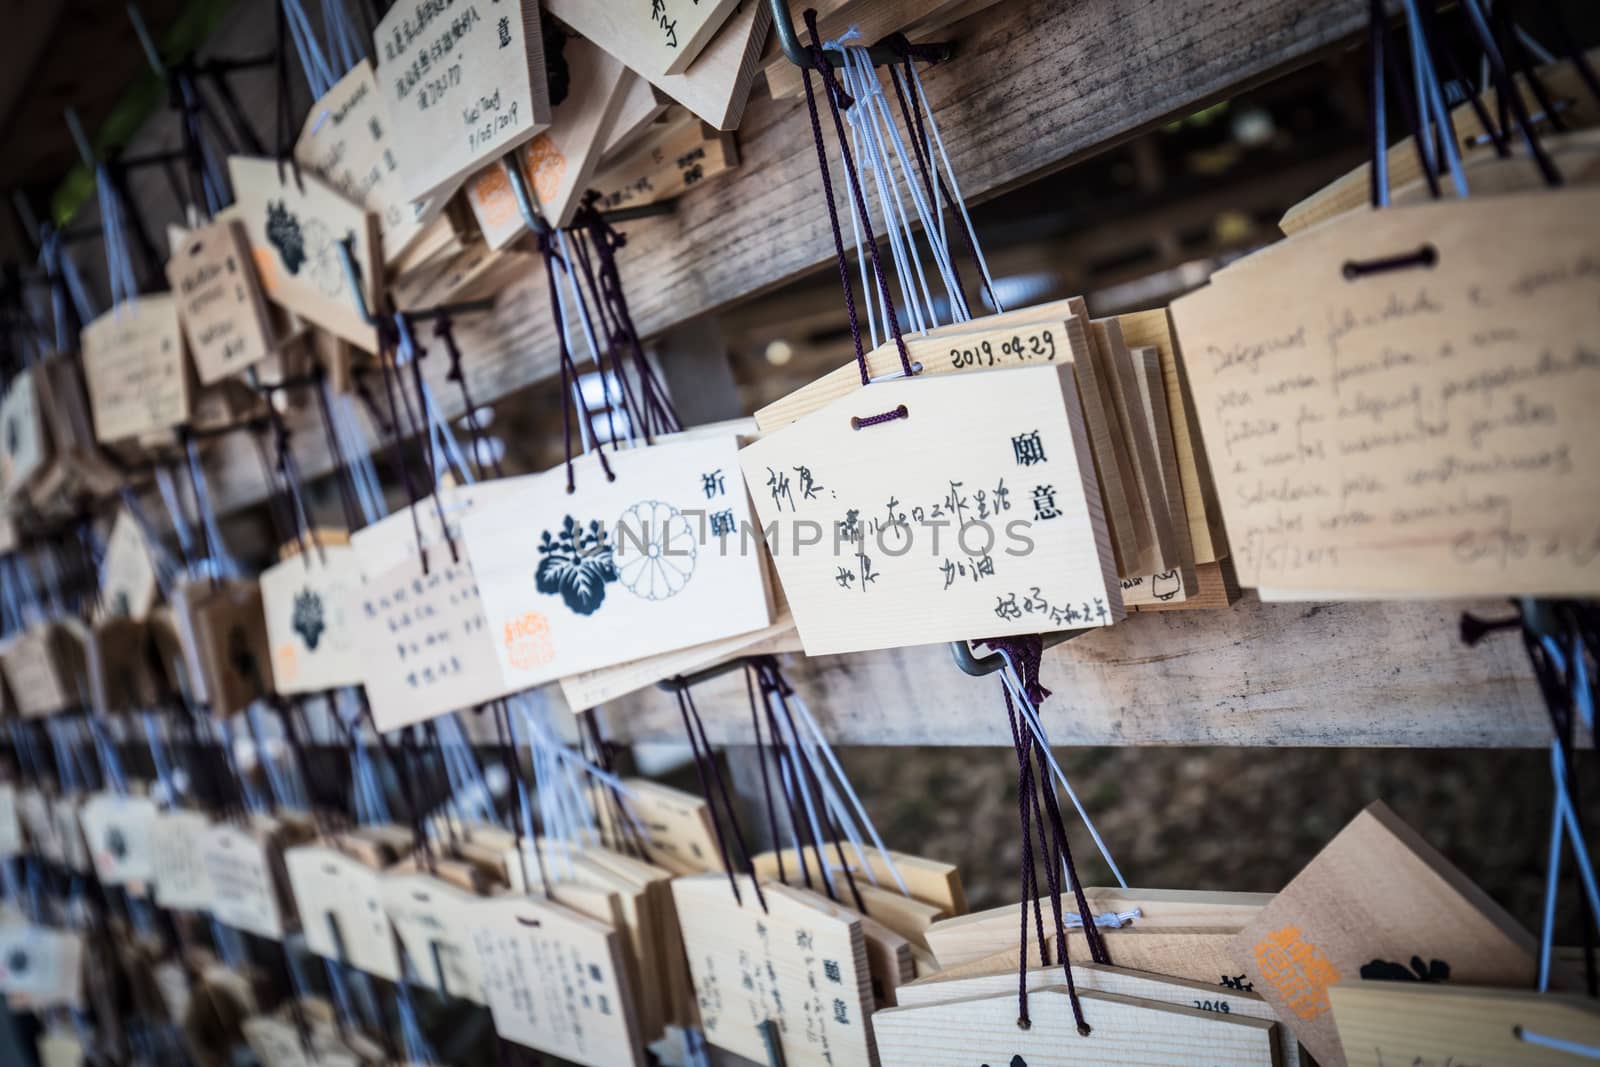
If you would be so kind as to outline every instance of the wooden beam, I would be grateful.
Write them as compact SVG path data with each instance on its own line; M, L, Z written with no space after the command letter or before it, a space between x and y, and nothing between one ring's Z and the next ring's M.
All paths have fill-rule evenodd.
M1229 610L1138 615L1046 651L1041 681L1054 692L1041 713L1054 745L1149 745L1530 747L1549 743L1549 725L1520 641L1509 635L1467 649L1457 635L1462 609L1493 619L1508 613L1504 602L1438 602L1262 604L1251 595ZM784 657L785 671L834 743L846 745L1010 745L998 678L970 678L957 670L946 645L834 657ZM683 727L673 698L652 688L607 706L606 722L619 741L682 741ZM742 671L697 685L694 695L713 745L753 742Z
M961 24L957 58L926 72L923 81L952 162L969 200L989 198L1313 58L1319 51L1361 30L1367 14L1362 0L1209 0L1132 9L1120 0L1008 0ZM834 250L804 101L774 101L764 96L751 101L740 130L743 165L680 199L674 216L629 224L620 264L636 324L647 335L783 284L830 260ZM474 399L482 404L556 373L556 354L544 278L535 270L502 292L494 312L457 325ZM228 464L229 477L215 484L220 507L236 507L261 498L264 488L246 441L219 445L216 459ZM312 475L329 469L312 411L301 413L306 431L295 436L303 470ZM461 411L459 392L443 382L446 365L438 358L424 364L447 411Z

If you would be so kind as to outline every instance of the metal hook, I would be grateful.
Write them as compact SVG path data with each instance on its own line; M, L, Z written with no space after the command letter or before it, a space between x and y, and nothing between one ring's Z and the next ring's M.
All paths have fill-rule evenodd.
M552 232L552 227L538 212L535 206L532 193L528 186L521 168L515 160L515 150L502 158L500 162L510 184L520 213L525 224L533 233L544 235Z
M965 673L974 677L984 677L1000 671L1005 667L1004 657L996 651L981 657L974 654L968 641L950 642L950 649L957 666ZM1042 649L1051 648L1089 632L1089 630L1070 630L1042 635Z
M787 0L768 0L772 10L774 27L782 52L795 66L804 68L813 66L811 55L800 40L789 10ZM886 45L879 44L871 47L868 51L874 65L883 66L898 63L902 57ZM953 42L939 43L919 46L919 51L924 51L932 61L941 62L952 58L955 50ZM824 55L831 66L840 67L844 62L843 54L835 50L825 50Z
M348 287L351 292L359 314L365 324L376 327L380 324L368 304L362 288L360 272L354 260L352 248L353 237L347 236L338 242L339 256ZM448 304L405 312L412 321L427 321L462 314L491 311L494 306L494 298L484 298L477 300Z
M754 657L739 656L688 675L680 675L659 681L656 687L671 694L685 691L700 683L743 669L753 661Z

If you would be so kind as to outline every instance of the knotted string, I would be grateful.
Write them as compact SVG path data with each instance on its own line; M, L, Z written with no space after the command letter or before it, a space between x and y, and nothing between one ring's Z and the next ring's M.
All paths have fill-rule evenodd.
M557 266L570 277L568 265L558 253L551 235L542 233L538 239L546 270L552 315L557 325L556 331L562 380L561 384L565 459L568 494L575 492L572 440L572 406L579 407L579 424L586 452L590 450L595 433L588 405L584 403L578 383L578 373L570 351L567 336L567 321L556 278ZM594 450L608 481L615 481L615 476L603 449Z
M449 368L445 380L457 382L465 410L465 419L472 443L472 457L481 474L484 467L486 454L496 477L505 477L498 455L488 447L478 415L478 410L470 394L467 378L462 366L462 354L453 334L453 325L448 315L443 315L437 321L435 335L444 343L449 361Z
M616 252L626 245L626 235L615 229L595 207L599 195L591 190L575 217L575 226L584 233L598 263L598 271L590 271L585 241L579 240L575 246L592 289L598 276L597 304L607 322L612 347L626 346L631 353L634 373L639 382L642 429L648 441L653 434L681 432L682 423L668 394L643 350L622 285ZM626 388L626 374L618 374Z
M724 820L739 854L741 866L747 873L763 913L768 913L768 907L745 842L736 812L706 736L704 727L686 684L675 691L679 707L701 785L702 794L706 799L719 851L736 903L742 906L742 898L724 830ZM717 804L719 797L722 805L723 819L718 819Z
M866 231L867 243L879 292L900 357L904 376L910 376L913 371L896 316L878 251L877 241L862 197L859 180L840 116L840 108L849 106L851 102L837 80L821 46L814 10L806 10L805 21L813 41L808 50L812 66L802 66L803 82L835 246L851 333L862 384L867 385L871 381L853 294L833 190L831 174L811 80L812 69L820 73L846 172L848 189L853 207Z

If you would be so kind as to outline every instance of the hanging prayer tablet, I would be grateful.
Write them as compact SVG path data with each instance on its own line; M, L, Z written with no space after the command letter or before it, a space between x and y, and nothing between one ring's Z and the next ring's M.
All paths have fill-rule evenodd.
M442 210L447 197L441 195L416 203L405 198L400 187L399 163L393 145L394 127L370 63L364 57L311 107L295 146L295 159L332 185L353 203L360 205L378 218L385 264L395 264L422 234L427 223Z
M738 878L742 903L736 902L726 875L712 874L675 879L673 893L707 1042L757 1062L770 1062L761 1026L766 1023L787 1067L870 1067L877 1063L872 1036L873 1002L866 949L858 916L808 891L778 884L762 885L767 911L757 902L754 884L745 876Z
M1276 1011L1256 993L1157 975L1122 967L1075 962L1070 966L1077 990L1113 994L1240 1018L1277 1023ZM911 1007L1005 995L1014 999L1018 989L1018 974L1013 970L1006 973L972 978L948 979L938 973L898 989L898 1007ZM1279 1057L1276 1067L1300 1067L1299 1044L1285 1026L1273 1026ZM1058 965L1029 969L1023 979L1030 992L1063 984L1063 969Z
M94 866L82 828L80 815L84 802L84 795L76 791L52 798L50 806L50 818L54 825L56 839L60 844L62 865L74 872L81 874L90 874Z
M119 795L100 791L90 796L79 811L79 821L97 877L106 885L123 885L149 882L154 875L153 856L150 839L157 812L155 801L147 797Z
M569 225L601 157L605 135L623 101L625 68L613 57L585 40L568 39L563 51L569 78L569 94L552 112L550 127L513 153L508 160L521 167L537 210L555 226ZM503 166L497 161L474 176L467 186L467 197L489 249L500 249L529 231Z
M531 897L498 897L478 904L474 940L481 962L484 990L497 1033L504 1039L589 1067L640 1067L645 1061L634 1012L632 993L625 984L619 935L605 924L582 916L562 906Z
M684 73L737 7L740 0L652 0L650 6L554 1L550 9L579 33L614 55L625 58L630 66L645 77Z
M1425 1064L1514 1064L1520 1067L1575 1067L1591 1057L1575 1050L1600 1048L1600 1013L1589 998L1519 989L1470 988L1452 983L1358 981L1338 985L1330 991L1339 1035L1349 1067Z
M745 448L739 458L769 540L807 654L835 653L999 635L1107 626L1122 616L1120 593L1070 364L974 374L884 381L838 400Z
M454 9L431 0L402 0L391 7L378 24L374 38L378 63L377 78L394 128L392 142L400 167L402 195L412 201L452 192L460 179L531 139L549 124L550 113L538 0L498 0L466 4Z
M81 1006L83 989L82 977L83 939L79 933L16 921L0 922L0 993L21 998L32 1010Z
M86 705L89 700L83 669L83 652L81 643L70 627L60 621L40 623L12 637L0 649L0 664L3 668L16 711L24 718L40 718L65 710Z
M363 681L378 729L386 731L495 699L521 687L508 686L500 674L480 594L461 534L462 519L514 491L524 479L506 479L444 490L351 535L366 581L351 590L348 614L354 621ZM420 527L426 567L415 540Z
M312 844L285 850L284 864L308 950L324 958L348 965L388 981L398 981L401 972L394 933L384 910L379 870L328 845Z
M272 659L266 632L259 585L254 581L228 581L213 583L201 580L185 584L183 598L192 630L198 667L204 679L204 688L213 716L231 715L273 691Z
M759 629L771 622L762 551L752 535L750 503L739 478L736 438L717 434L610 454L611 481L594 452L574 461L575 492L568 493L566 472L560 468L526 480L523 488L494 507L464 518L462 525L503 679L516 690L571 674Z
M29 850L50 861L60 863L62 859L62 848L51 813L49 799L40 789L33 787L24 787L17 792L17 806L18 816L24 830Z
M196 811L173 809L157 814L150 829L149 840L156 903L164 909L201 910L210 908L214 896L205 855L205 843L211 824L206 816Z
M100 579L101 596L104 609L108 614L126 616L136 620L144 619L154 605L159 592L156 575L148 547L137 522L126 509L120 509L113 524L101 562Z
M0 500L15 499L41 471L50 458L49 445L32 369L24 369L13 376L0 405Z
M236 217L244 226L260 285L270 300L365 351L377 352L376 329L361 317L360 303L377 310L384 283L377 218L314 176L303 172L298 176L273 160L234 156L227 161L236 197ZM347 238L361 288L352 288L339 248Z
M390 871L381 878L379 889L385 913L409 960L414 983L445 996L486 1004L479 954L473 941L478 920L477 910L485 898L416 869Z
M52 1029L40 1034L36 1042L36 1049L40 1067L83 1067L86 1062L86 1055L82 1040L78 1034L66 1029Z
M1041 988L1028 994L1028 1026L1018 1025L1019 1002L1015 990L1005 995L882 1011L873 1020L883 1067L970 1067L974 1064L1048 1064L1052 1067L1099 1067L1134 1063L1146 1067L1186 1067L1199 1063L1225 1063L1242 1067L1275 1067L1274 1023L1109 993L1079 992L1089 1033L1080 1032L1065 985Z
M1330 992L1337 984L1369 978L1528 986L1536 974L1537 945L1515 920L1379 802L1368 807L1331 841L1232 943L1234 960L1322 1067L1345 1067Z
M288 694L314 692L361 683L364 674L358 654L357 626L349 614L351 593L362 584L356 550L348 545L314 544L262 572L259 580L267 638L272 654L272 671L277 692Z
M1524 594L1578 595L1600 591L1600 526L1591 504L1600 492L1600 438L1591 432L1589 414L1600 400L1600 364L1590 342L1600 324L1595 228L1573 224L1600 211L1600 189L1571 188L1362 212L1314 228L1229 267L1208 286L1172 306L1241 584L1311 597Z
M84 327L81 334L82 361L92 408L96 438L106 444L165 431L189 419L192 396L176 299L172 293L146 294L108 311Z
M691 68L681 73L658 73L660 49L642 36L634 34L597 38L580 26L594 23L611 11L623 12L628 9L578 0L547 0L548 11L595 41L627 66L718 130L733 130L739 126L773 17L770 3L742 3L722 24L696 58ZM712 10L722 7L725 0L706 0L698 5L682 0L664 0L655 7L664 12L671 8L693 23L699 20L693 9L698 6ZM637 8L640 18L646 18L642 5Z
M286 917L293 917L292 898L285 897L282 871L281 847L270 833L248 830L232 825L217 824L207 828L203 841L203 858L212 892L211 909L215 918L226 925L272 940L280 940L284 935Z
M201 384L211 384L238 373L266 358L276 346L271 319L255 270L244 228L237 221L217 221L187 233L166 264L166 271Z

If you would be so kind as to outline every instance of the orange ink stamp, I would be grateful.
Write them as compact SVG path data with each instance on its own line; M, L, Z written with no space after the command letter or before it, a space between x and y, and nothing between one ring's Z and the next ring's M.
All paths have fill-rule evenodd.
M527 612L520 617L506 622L504 626L504 640L509 664L515 669L529 669L549 663L555 655L550 636L549 624L546 616L538 612Z
M1340 981L1340 973L1317 947L1304 940L1299 926L1288 926L1270 934L1255 946L1254 951L1263 981L1270 986L1296 1016L1305 1020L1315 1019L1331 1010L1330 987Z

